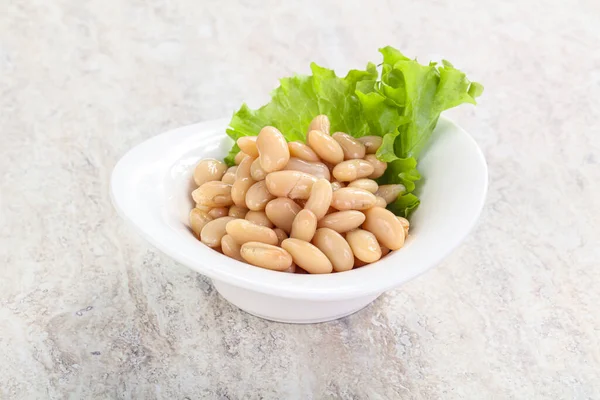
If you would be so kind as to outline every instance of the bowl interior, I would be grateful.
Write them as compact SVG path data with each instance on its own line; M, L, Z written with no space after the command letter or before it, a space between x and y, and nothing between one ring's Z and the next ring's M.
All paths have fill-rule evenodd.
M199 160L205 158L223 159L233 142L225 134L226 120L212 121L180 128L157 136L135 147L122 158L114 169L111 184L113 202L120 215L128 221L152 244L179 262L209 277L252 290L287 297L314 299L341 299L382 292L417 276L435 265L461 242L476 222L484 202L487 185L487 167L482 153L469 135L447 119L441 118L434 134L435 138L420 160L419 169L424 178L419 190L421 204L411 219L411 232L404 247L374 264L346 272L326 275L306 275L288 274L262 269L230 259L199 243L188 228L188 214L193 205L190 193L195 188L192 178L193 168Z

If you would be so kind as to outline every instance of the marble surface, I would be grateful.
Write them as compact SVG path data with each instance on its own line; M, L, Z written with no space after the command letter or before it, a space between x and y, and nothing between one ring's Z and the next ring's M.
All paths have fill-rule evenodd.
M159 399L326 399L600 399L600 207L600 100L600 3L596 0L559 1L513 0L493 3L474 0L403 2L330 1L280 2L219 1L8 0L0 8L0 399L120 398ZM207 279L168 259L149 246L118 218L109 201L108 185L111 168L130 147L166 129L228 115L245 100L256 106L266 100L278 77L307 70L311 60L342 71L377 59L376 47L390 43L408 54L423 57L443 55L487 87L478 107L463 107L447 114L472 133L486 154L490 169L489 197L479 225L467 241L435 270L383 296L363 311L338 321L308 327L272 323L247 315L220 298Z

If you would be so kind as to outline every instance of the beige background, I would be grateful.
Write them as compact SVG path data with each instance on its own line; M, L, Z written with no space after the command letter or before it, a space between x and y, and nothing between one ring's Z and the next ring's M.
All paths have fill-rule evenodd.
M259 2L239 1L3 0L0 13L0 399L90 398L342 399L600 399L600 227L600 121L600 4L597 0L563 1L351 1ZM480 223L469 239L435 270L377 300L372 306L348 318L315 326L294 326L266 322L241 312L221 299L207 280L153 250L117 217L109 201L108 184L111 167L127 149L166 129L228 115L245 100L256 106L266 100L278 77L306 71L311 60L343 71L377 59L377 46L395 45L411 56L443 55L487 87L478 108L466 107L447 113L472 133L488 158L491 182L488 201Z

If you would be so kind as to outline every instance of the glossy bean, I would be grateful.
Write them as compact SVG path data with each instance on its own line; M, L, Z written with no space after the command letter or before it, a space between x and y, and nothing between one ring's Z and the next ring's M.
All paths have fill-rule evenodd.
M250 169L254 159L248 156L244 159L238 167L236 171L236 179L232 187L231 194L233 202L239 207L247 208L245 200L248 189L256 182L251 178Z
M247 191L245 200L247 208L253 211L260 211L265 209L267 203L275 198L267 189L265 181L261 181L253 184Z
M244 179L247 178L252 178L251 173L251 166L255 159L251 157L248 156L247 155L237 167L235 172L236 174L236 180Z
M376 202L374 206L375 207L379 207L386 208L387 204L387 203L384 198L376 195Z
M360 229L357 229L346 233L346 240L350 246L355 257L362 261L369 263L375 262L381 258L381 248L374 234L368 231Z
M208 181L192 192L192 196L195 202L203 206L214 207L225 207L233 204L232 195L232 185L227 184L220 181Z
M288 236L286 232L283 229L279 228L275 228L274 231L277 236L278 240L278 245L280 245L282 241L288 238Z
M226 172L223 176L221 180L223 182L228 184L232 184L235 182L237 166L231 166Z
M234 159L235 166L236 165L240 165L244 158L248 156L247 154L241 151L237 153Z
M312 243L326 255L332 264L334 272L340 272L349 270L353 268L354 260L354 256L350 247L346 240L340 234L333 230L328 228L321 228L316 231L312 241Z
M226 207L219 207L215 208L212 208L208 213L208 215L212 217L214 219L226 216L228 216L229 209Z
M398 184L389 184L385 185L381 185L376 192L376 196L381 196L385 201L387 205L395 201L399 195L404 193L405 189L404 185Z
M369 176L374 172L374 167L370 162L360 159L356 159L354 160L350 160L344 161L336 165L333 169L332 173L334 178L339 181L345 182L349 182Z
M251 157L255 158L259 155L256 142L258 137L254 136L244 136L239 138L236 142L240 150Z
M319 115L315 117L314 117L309 126L308 131L309 132L313 130L317 130L322 132L328 135L330 134L330 122L327 116L328 115Z
M292 256L293 262L303 269L312 274L332 273L333 266L325 254L315 246L310 243L298 239L288 238L281 243L282 248L284 249Z
M266 215L273 224L287 233L291 232L293 221L302 208L292 200L288 198L280 197L269 202L266 207L265 210Z
M195 208L190 211L189 218L190 227L193 232L197 238L200 238L200 234L204 226L209 222L214 219L208 215L208 213L197 208Z
M309 198L305 205L305 208L313 212L317 219L323 218L326 214L331 204L333 192L332 185L327 179L321 179L313 184Z
M309 162L296 158L292 157L289 161L284 170L292 170L304 172L314 176L318 178L323 178L329 180L331 176L328 166L320 162Z
M195 182L197 186L200 186L207 182L212 181L220 181L227 170L227 165L222 162L215 159L204 159L198 163L194 170L193 177Z
M291 238L298 239L308 242L310 242L315 234L317 223L317 218L313 212L307 209L302 209L296 216L293 221L290 236Z
M404 228L402 224L391 211L380 207L374 207L364 211L366 219L362 226L362 228L374 234L380 244L392 250L399 250L404 244L405 237Z
M318 223L318 228L329 228L339 233L347 232L360 226L365 221L365 216L361 211L349 210L347 211L340 211L329 214L322 218Z
M268 126L261 129L256 143L260 157L260 163L263 170L267 173L278 171L284 168L289 161L290 155L287 143L283 135L275 127Z
M349 187L345 187L333 192L331 205L335 208L341 211L346 210L365 210L372 207L376 201L375 195L363 189Z
M229 208L228 215L237 218L245 218L246 215L248 211L248 209L244 207L240 207L234 205Z
M384 173L387 167L387 163L384 162L379 160L374 154L368 154L364 159L372 165L373 165L374 169L373 173L371 175L367 176L372 179L376 179L382 176Z
M237 243L241 245L247 242L260 242L275 245L279 242L276 234L272 229L259 225L244 219L234 219L227 224L226 229L227 234L231 236Z
M316 162L320 161L320 160L316 153L307 145L303 143L299 142L288 142L288 148L290 152L290 156L299 159L309 162Z
M224 255L229 256L227 257L233 258L239 261L245 262L240 253L241 246L229 235L224 235L221 240L221 249Z
M231 197L234 204L239 207L247 208L245 200L247 192L250 188L255 182L252 178L243 178L241 179L237 179L232 186L231 193Z
M256 181L260 181L265 179L267 173L263 170L260 164L260 157L256 159L255 159L251 165L250 172L252 178Z
M212 248L220 247L222 238L226 233L226 225L231 221L236 219L228 216L215 219L209 222L202 228L200 236L201 241L208 246Z
M205 206L200 204L196 204L196 208L207 213L214 207Z
M365 146L366 150L366 154L375 154L379 147L381 146L383 138L379 136L364 136L357 139Z
M285 249L275 246L258 242L246 242L241 247L240 254L244 260L253 265L271 270L284 271L288 269L292 264L292 257Z
M338 142L330 136L318 130L313 130L308 133L307 140L308 144L321 159L329 163L337 164L344 160L344 154L342 149Z
M405 240L408 235L409 233L410 224L409 222L406 218L398 216L396 218L399 220L403 227L405 235Z
M376 193L378 189L378 183L371 179L361 178L363 179L358 179L349 183L347 187L354 187L366 190L372 193Z
M274 224L269 219L264 211L248 211L246 214L245 218L246 220L258 225L264 226L269 228L273 228Z
M278 172L269 173L265 180L268 191L275 196L280 197L288 197L292 199L308 199L312 186L317 180L315 176L299 171L276 171Z
M345 187L345 184L341 182L337 181L332 181L334 182L331 182L332 191L335 191L341 188Z
M332 136L340 145L343 151L345 160L356 159L360 159L364 158L366 151L365 146L359 141L353 137L345 133L341 132L335 132Z

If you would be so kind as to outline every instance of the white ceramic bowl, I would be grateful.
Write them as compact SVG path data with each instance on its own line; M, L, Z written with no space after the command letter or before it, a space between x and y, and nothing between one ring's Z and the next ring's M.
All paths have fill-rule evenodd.
M441 118L434 134L435 138L420 160L419 168L424 178L419 191L421 205L412 216L410 234L404 247L381 260L368 266L346 272L323 275L308 275L290 274L263 269L231 259L204 246L192 234L188 227L188 213L194 205L190 194L194 187L192 176L193 168L201 158L223 159L233 142L225 135L228 120L210 121L180 128L158 135L133 148L117 163L112 175L111 185L113 202L120 215L134 226L145 239L178 262L212 279L214 286L223 297L241 309L260 317L276 321L294 323L311 323L337 319L362 309L384 292L418 276L437 264L455 248L467 235L476 222L484 203L487 187L487 166L481 151L471 137L463 130L448 120Z

